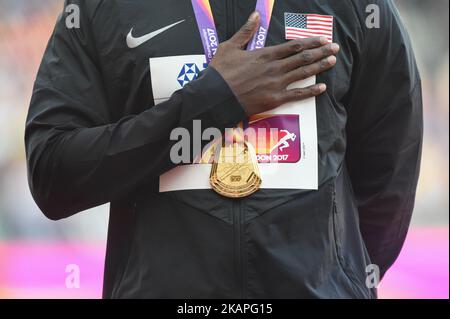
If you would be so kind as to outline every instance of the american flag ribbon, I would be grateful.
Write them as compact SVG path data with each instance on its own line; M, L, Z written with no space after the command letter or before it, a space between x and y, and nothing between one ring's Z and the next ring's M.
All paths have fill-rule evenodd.
M286 39L290 40L295 39L307 38L316 37L322 36L327 38L330 43L333 41L333 24L334 20L333 16L312 14L289 13L285 13L285 31Z

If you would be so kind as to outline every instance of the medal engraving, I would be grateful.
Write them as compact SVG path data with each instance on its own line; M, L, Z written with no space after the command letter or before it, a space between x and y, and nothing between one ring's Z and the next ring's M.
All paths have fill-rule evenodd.
M230 145L221 147L217 149L215 160L213 164L210 176L210 184L215 191L223 196L233 198L240 198L248 196L252 194L258 190L262 181L260 175L255 151L250 143L244 142L235 142Z

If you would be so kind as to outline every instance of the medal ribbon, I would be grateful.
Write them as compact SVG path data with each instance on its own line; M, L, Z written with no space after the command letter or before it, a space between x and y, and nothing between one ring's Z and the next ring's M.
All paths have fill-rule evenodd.
M191 0L200 34L205 53L207 65L209 64L216 53L219 43L217 31L209 0ZM260 16L260 24L257 31L248 45L247 50L251 51L251 50L263 48L266 43L272 13L275 0L257 0L256 9Z
M258 190L261 184L261 179L256 158L256 153L251 146L245 143L245 147L247 150L247 156L250 156L250 161L245 164L235 163L231 170L232 172L236 172L236 176L218 176L219 165L225 165L225 169L231 169L226 167L230 163L213 163L210 176L210 183L213 189L218 193L226 197L237 198L248 196ZM205 53L207 65L210 63L217 51L219 43L218 35L209 0L191 0ZM274 3L275 0L257 0L256 9L260 16L260 23L257 31L247 46L248 51L264 47L266 42ZM244 176L238 173L242 166L247 173L250 169L251 174ZM222 156L222 152L226 152L229 148L220 147L218 155L220 159ZM233 160L237 156L236 143L233 143ZM225 181L228 177L237 179L230 183L238 183L233 185ZM239 137L234 133L233 139ZM243 126L241 122L240 126Z

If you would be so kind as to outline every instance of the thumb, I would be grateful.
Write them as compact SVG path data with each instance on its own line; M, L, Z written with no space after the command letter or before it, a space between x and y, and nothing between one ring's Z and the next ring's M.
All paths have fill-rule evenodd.
M250 16L248 20L241 28L230 40L232 42L238 46L240 48L244 48L252 38L258 29L260 16L258 12L254 11Z

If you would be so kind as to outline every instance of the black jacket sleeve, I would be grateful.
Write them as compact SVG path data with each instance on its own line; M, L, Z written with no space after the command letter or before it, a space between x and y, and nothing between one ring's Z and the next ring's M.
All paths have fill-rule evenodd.
M403 245L410 222L413 209L420 165L423 129L421 87L420 79L409 39L400 19L397 10L391 0L375 1L381 10L380 29L367 29L362 18L362 30L364 38L352 81L352 91L347 101L348 109L347 137L348 143L346 160L359 210L361 231L372 262L379 266L382 276L396 259ZM360 9L365 12L364 7Z
M166 171L176 166L170 160L170 149L175 141L170 141L170 133L176 126L192 130L192 119L202 120L202 128L215 127L221 129L234 126L246 117L245 112L222 77L212 68L206 69L199 78L173 94L169 100L136 115L127 116L114 123L111 119L101 73L98 67L95 45L89 23L89 15L82 14L81 28L66 28L64 14L60 17L44 55L35 84L26 124L25 140L27 157L29 184L33 197L46 216L51 219L60 219L95 206L120 199L140 185L150 182ZM67 2L80 4L80 13L93 11L83 7L93 2L75 0Z

